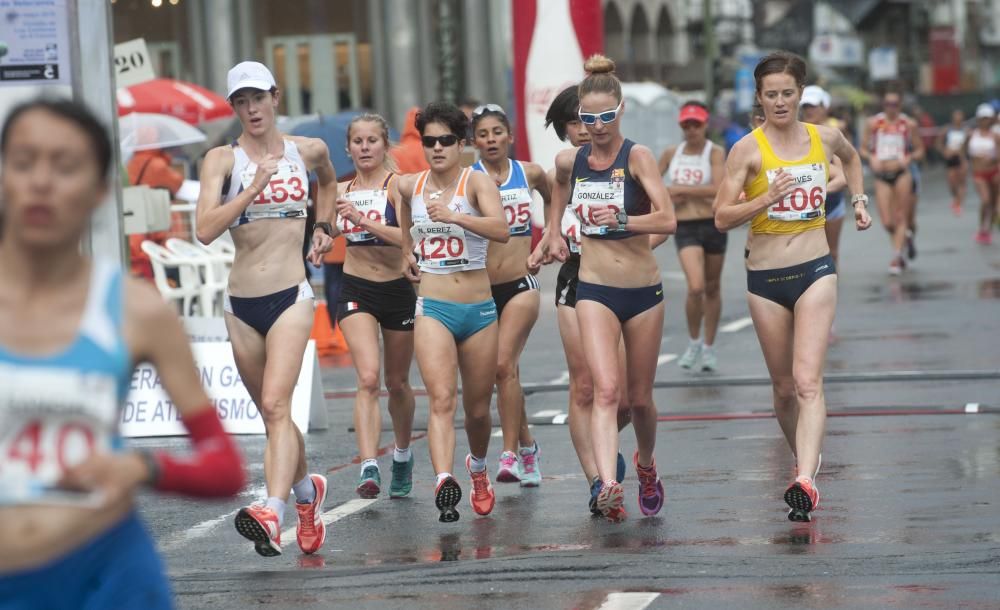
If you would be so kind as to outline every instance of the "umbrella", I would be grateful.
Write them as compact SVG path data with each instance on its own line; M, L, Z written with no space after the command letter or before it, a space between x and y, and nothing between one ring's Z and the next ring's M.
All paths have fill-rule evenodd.
M135 151L160 149L177 147L205 141L206 137L202 131L175 117L161 114L134 112L123 117L119 120L120 142L121 147L127 156Z
M292 135L317 138L322 139L327 145L337 176L341 178L355 174L355 169L352 160L346 151L346 142L347 128L354 117L365 112L360 110L351 110L332 115L319 115L316 119L296 125L288 132ZM391 129L389 135L390 141L398 141L398 133Z
M167 114L179 118L192 125L209 120L233 115L233 111L226 99L211 91L194 84L167 78L159 78L116 90L120 117L135 112L141 112Z

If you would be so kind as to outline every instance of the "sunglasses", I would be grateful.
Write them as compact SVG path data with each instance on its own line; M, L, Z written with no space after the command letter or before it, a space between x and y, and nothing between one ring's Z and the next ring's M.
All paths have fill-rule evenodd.
M586 125L594 125L599 118L602 123L610 123L616 120L623 106L623 100L615 109L606 111L599 113L586 113L578 110L578 115L581 122Z
M439 142L442 147L449 147L454 145L458 142L459 137L453 134L448 134L440 136L431 136L425 135L421 137L421 141L424 148L434 148Z
M900 106L901 103L898 101L885 101L884 100L883 105L887 107L896 107Z
M499 105L490 103L478 106L472 112L471 116L475 118L485 113L490 112L506 115L504 109Z

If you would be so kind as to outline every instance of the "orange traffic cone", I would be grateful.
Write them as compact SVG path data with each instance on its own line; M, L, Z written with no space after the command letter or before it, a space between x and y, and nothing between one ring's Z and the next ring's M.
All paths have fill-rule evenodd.
M327 303L318 300L314 314L314 323L310 338L315 340L318 356L329 356L340 353L344 353L348 351L346 343L340 331L339 327L335 329L331 325L328 312Z

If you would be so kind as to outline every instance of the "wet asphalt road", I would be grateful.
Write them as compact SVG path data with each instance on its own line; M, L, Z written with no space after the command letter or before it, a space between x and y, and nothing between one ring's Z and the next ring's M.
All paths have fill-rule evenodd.
M657 251L663 272L667 311L658 383L699 379L702 387L659 387L655 396L660 412L657 457L667 494L665 509L656 518L642 518L636 507L637 485L632 467L626 481L628 521L617 526L588 515L588 491L564 425L553 424L566 410L565 367L552 305L556 268L542 272L543 309L522 361L522 375L531 392L526 403L542 453L543 486L535 490L497 484L498 503L491 517L476 517L466 503L457 524L438 524L425 439L426 400L418 397L415 490L408 500L359 501L353 491L358 471L351 422L353 372L342 358L323 363L331 428L307 435L307 451L313 471L328 471L330 493L325 508L333 519L326 547L316 556L302 556L289 537L283 557L259 558L231 525L236 509L263 495L262 438L240 438L250 464L251 483L238 500L207 504L167 497L142 497L141 507L168 565L180 608L472 607L637 608L731 606L761 608L1000 608L1000 384L996 376L969 380L954 372L1000 370L1000 246L982 247L973 242L976 202L969 201L961 218L951 216L941 171L925 172L925 192L919 207L918 259L901 279L888 279L889 241L877 223L867 234L844 229L836 339L828 356L826 396L831 415L820 477L821 507L811 524L788 523L781 496L794 464L770 412L770 387L737 383L767 375L752 328L748 326L742 259L745 230L732 232L723 283L723 332L717 342L721 370L713 375L683 373L672 360L687 344L683 313L684 284L672 242ZM183 447L184 439L154 439L135 444ZM623 450L630 456L636 445L629 429L623 436ZM841 382L837 375L866 375L867 381ZM461 431L455 469L466 448ZM422 385L413 366L413 385ZM285 528L295 524L290 510ZM381 458L387 475L390 457Z

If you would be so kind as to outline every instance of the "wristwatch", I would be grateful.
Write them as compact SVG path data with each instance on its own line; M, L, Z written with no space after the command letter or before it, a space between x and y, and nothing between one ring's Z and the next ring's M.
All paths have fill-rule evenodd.
M333 230L331 224L328 222L315 222L314 225L314 230L319 229L323 230L327 235L332 237Z
M627 213L623 211L619 211L615 213L616 221L620 229L624 229L627 223L628 219Z
M864 206L867 207L868 201L868 197L865 193L860 193L852 196L851 202L852 206L859 202L863 203Z

